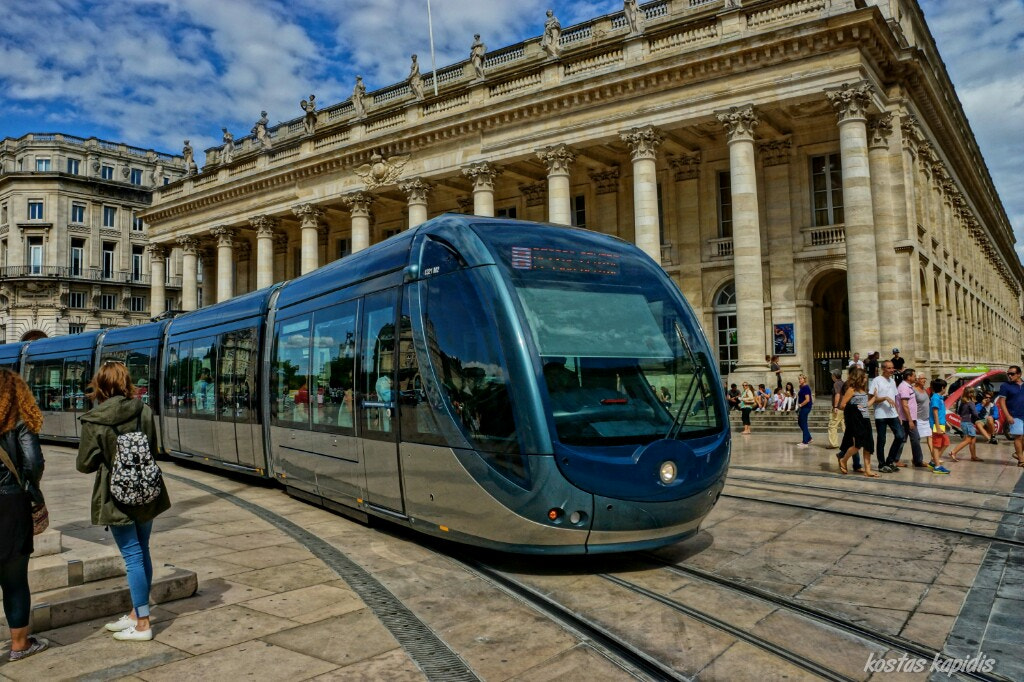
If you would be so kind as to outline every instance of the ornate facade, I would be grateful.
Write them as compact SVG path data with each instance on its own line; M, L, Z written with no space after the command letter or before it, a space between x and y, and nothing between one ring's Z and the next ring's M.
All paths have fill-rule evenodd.
M147 322L150 318L149 286L150 280L148 231L140 211L150 205L152 189L183 176L182 158L94 138L85 139L63 134L31 134L0 140L0 343ZM165 281L165 290L176 291L180 286L180 278Z
M196 307L196 254L216 248L218 300L298 275L448 210L584 226L632 241L661 263L698 312L726 373L760 382L767 369L765 355L780 353L784 372L821 377L828 359L899 346L910 365L938 374L964 364L1020 361L1024 269L1015 254L1013 232L915 0L661 0L644 4L640 21L615 13L560 31L557 50L542 49L541 37L486 53L482 64L468 61L438 70L439 95L433 95L433 74L422 77L423 98L407 81L319 110L314 126L300 118L232 143L231 149L210 148L201 173L159 189L146 216L155 241L184 253L183 308ZM167 292L156 282L151 300L158 311Z

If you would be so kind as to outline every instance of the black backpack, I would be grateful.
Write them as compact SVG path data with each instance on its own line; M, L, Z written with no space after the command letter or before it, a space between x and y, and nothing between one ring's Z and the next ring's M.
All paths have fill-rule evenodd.
M117 447L112 461L109 484L111 495L116 502L128 506L141 506L151 503L159 497L163 488L161 471L156 462L146 435L141 429L141 411L134 431L116 435Z

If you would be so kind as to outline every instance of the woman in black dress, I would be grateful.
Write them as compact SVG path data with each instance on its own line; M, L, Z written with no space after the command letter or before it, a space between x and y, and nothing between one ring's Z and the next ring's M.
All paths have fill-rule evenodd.
M861 449L864 453L863 464L865 477L879 477L870 470L870 463L873 452L873 441L868 409L874 401L867 393L868 380L867 373L858 367L854 367L849 370L846 391L840 403L846 423L844 438L850 444L839 463L839 469L842 474L848 474L847 462Z

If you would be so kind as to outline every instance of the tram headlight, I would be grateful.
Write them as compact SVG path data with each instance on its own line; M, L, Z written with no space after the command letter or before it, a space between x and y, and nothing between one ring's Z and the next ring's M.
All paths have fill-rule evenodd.
M677 468L675 463L671 461L664 461L660 467L659 474L661 482L665 484L669 484L675 481L677 476Z

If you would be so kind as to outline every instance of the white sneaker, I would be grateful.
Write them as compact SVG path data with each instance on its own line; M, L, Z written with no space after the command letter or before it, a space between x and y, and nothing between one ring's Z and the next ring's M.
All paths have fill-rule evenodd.
M153 628L143 631L136 630L134 625L132 625L125 630L119 631L114 633L113 638L122 641L149 641L153 639Z
M128 615L123 615L116 621L105 624L105 629L111 632L120 632L134 626L136 622Z

